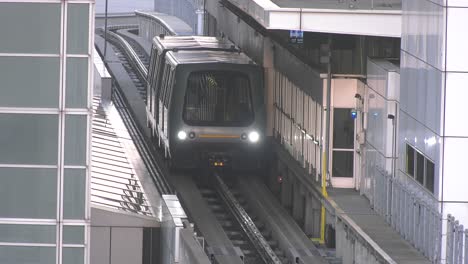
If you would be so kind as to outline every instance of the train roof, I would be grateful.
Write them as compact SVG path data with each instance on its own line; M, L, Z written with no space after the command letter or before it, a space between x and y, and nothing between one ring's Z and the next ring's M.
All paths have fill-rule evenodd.
M153 40L153 45L155 45L159 51L165 50L176 49L185 49L204 50L202 49L217 50L215 49L223 50L234 49L235 45L230 41L226 39L219 39L215 37L199 36L165 36L164 38L156 37Z
M169 51L166 56L174 65L185 64L192 64L215 63L243 64L255 64L248 56L243 53L239 52L225 51L209 50L197 51L189 51L181 50L179 51Z

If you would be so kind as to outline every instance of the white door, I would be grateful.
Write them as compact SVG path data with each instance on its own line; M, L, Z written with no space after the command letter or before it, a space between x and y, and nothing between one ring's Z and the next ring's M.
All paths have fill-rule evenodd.
M333 187L342 188L354 188L355 186L354 174L355 162L355 118L352 117L352 108L334 108L332 112L332 119L331 152L331 157L330 168L332 184Z

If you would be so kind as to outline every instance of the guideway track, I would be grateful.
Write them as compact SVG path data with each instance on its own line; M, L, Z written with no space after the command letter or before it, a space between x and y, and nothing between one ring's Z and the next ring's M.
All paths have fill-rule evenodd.
M215 213L210 211L200 192L196 192L197 187L187 175L171 175L174 180L174 184L185 207L189 214L193 219L197 227L204 237L211 249L216 248L224 248L223 254L213 256L219 264L227 263L232 264L242 263L241 258L245 257L229 239L219 222L216 218ZM244 234L248 237L262 261L269 264L292 263L288 261L283 257L280 258L269 244L275 244L265 238L241 204L223 181L218 172L213 172L213 181L216 191L220 198L241 227ZM154 162L158 158L154 158L151 147L146 144L147 140L132 117L132 112L126 105L126 100L124 95L121 90L121 86L117 89L113 95L113 100L126 125L133 127L130 133L135 141L140 141L139 148L146 158L145 163L149 163L150 169L152 175L161 175L161 180L155 179L156 184L162 193L172 193L172 190L164 177L163 171L159 165ZM147 75L146 65L141 61L141 57L134 50L127 40L115 33L108 32L108 36L126 58L128 63L133 69L137 69L138 80L132 79L135 82L145 82ZM313 262L301 262L304 263L325 263L318 260ZM211 250L212 253L217 250ZM316 255L315 258L320 259Z
M156 151L152 145L147 142L149 142L148 137L142 130L143 126L136 116L135 109L133 109L123 89L118 82L114 82L114 87L117 88L113 90L112 96L112 100L131 136L149 172L153 179L157 189L160 194L170 194L174 193L173 189L165 177L165 170L159 165L157 161L160 160L157 156ZM136 88L141 80L132 77L131 80ZM113 67L118 68L115 62L117 58L114 57L109 64L113 64L114 65L109 65L112 70ZM134 104L140 104L144 105L143 97L141 97L140 103L136 102L136 99L131 99ZM122 63L128 63L133 67L135 67L130 60L130 62L128 60ZM102 29L98 34L103 35ZM102 47L98 47L98 50L102 51ZM137 56L135 52L131 53L128 53ZM144 66L140 61L139 65ZM107 56L111 56L110 51ZM129 68L124 70L128 72ZM115 81L116 77L117 76L113 76ZM119 45L114 42L117 47ZM132 92L127 90L127 93ZM127 47L131 47L129 44ZM123 59L121 56L119 59ZM133 91L135 94L137 91ZM137 62L136 58L134 61Z

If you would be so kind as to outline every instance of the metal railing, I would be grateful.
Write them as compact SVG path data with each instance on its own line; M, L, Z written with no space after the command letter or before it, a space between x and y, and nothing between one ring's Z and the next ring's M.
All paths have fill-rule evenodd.
M459 224L459 223L453 216L449 214L447 218L447 225L446 248L446 264L468 264L468 229L464 229L464 226Z
M124 51L132 64L138 75L139 75L142 80L146 81L148 73L148 70L142 61L141 61L136 53L129 43L122 37L119 35L111 31L112 30L116 30L121 28L119 27L111 27L107 32L109 40L120 45L124 50ZM131 27L126 27L129 28L133 28ZM138 26L133 26L136 27Z
M320 146L322 124L321 120L322 112L322 107L295 85L285 76L278 71L274 70L275 79L274 90L274 113L273 132L274 136L299 164L317 179L321 168L321 144Z
M410 243L433 263L439 263L441 259L442 225L442 216L432 201L419 190L406 183L405 184L382 169L378 168L373 180L373 187L371 203L378 214L382 215L387 222L406 240Z

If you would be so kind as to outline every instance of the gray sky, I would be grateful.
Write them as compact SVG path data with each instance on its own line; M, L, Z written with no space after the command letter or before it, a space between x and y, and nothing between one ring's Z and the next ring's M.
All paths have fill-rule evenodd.
M136 9L143 10L153 10L153 6L154 0L108 0L108 12L111 13L132 12ZM96 12L97 14L104 13L105 11L105 0L96 0Z

